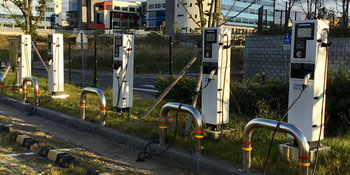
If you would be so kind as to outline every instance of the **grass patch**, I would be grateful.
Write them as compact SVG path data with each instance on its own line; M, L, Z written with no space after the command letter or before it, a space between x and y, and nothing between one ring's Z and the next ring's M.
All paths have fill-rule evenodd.
M160 109L167 101L164 101L151 113L149 118L142 120L133 119L130 115L140 117L152 103L154 99L149 99L135 98L131 114L123 114L109 113L106 120L106 126L132 135L151 140L158 139L158 120ZM214 140L207 137L203 140L203 155L215 158L225 160L240 166L242 159L241 145L243 130L246 123L254 117L241 116L231 113L228 127L235 129L233 133L225 136L219 140ZM332 147L331 151L327 154L321 154L319 158L318 170L315 174L350 174L350 159L350 133L331 137L326 137L321 143ZM42 106L48 108L63 112L72 116L79 117L79 102L81 89L69 84L65 84L65 93L70 94L69 98L62 100L51 100L45 95L48 94L46 84L46 80L42 78L38 78L40 86ZM297 174L297 163L291 163L279 158L278 145L292 140L284 134L278 133L274 142L268 166L268 174ZM272 133L272 131L260 129L254 132L253 137L252 165L254 169L262 170L263 165ZM181 137L186 123L186 119L184 114L180 112L179 135L176 139L174 147L189 152L194 151L194 147L193 130L190 137L184 138ZM87 102L87 120L94 122L98 122L99 106L98 99L93 95L88 95ZM20 100L23 96L17 91L9 87L5 89L5 93L9 96ZM169 138L171 138L175 124L175 111L169 114ZM106 89L104 92L107 99L108 110L112 110L112 89ZM11 72L6 79L6 85L11 85L15 76ZM29 100L33 102L33 92L31 86L29 89Z

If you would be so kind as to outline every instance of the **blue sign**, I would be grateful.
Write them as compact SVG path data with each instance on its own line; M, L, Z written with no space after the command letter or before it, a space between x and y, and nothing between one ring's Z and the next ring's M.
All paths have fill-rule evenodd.
M289 34L288 31L285 35L283 43L286 44L291 44L291 39Z

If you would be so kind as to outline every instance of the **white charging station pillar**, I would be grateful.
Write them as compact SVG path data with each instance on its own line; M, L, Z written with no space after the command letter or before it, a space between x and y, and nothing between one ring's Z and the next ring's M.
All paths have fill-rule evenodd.
M113 55L113 106L116 107L117 111L123 112L127 110L132 107L133 103L133 83L134 61L134 36L125 34L114 34Z
M21 87L23 80L23 78L27 77L31 77L31 64L32 60L31 47L32 47L31 40L31 35L20 35L19 49L18 51L19 55L18 64L18 76L17 78L18 82L17 82Z
M64 92L64 57L63 46L64 48L63 41L63 34L49 34L48 37L48 63L49 67L48 77L49 91L51 91L53 96L60 95Z
M230 71L231 49L231 29L227 28L218 28L205 28L203 31L203 50L202 54L203 60L203 69L202 92L202 110L203 122L207 124L213 125L220 126L229 122L229 109L230 87Z
M303 92L299 100L293 106L288 114L288 122L295 125L303 131L309 142L318 142L321 127L321 139L323 139L325 117L325 94L324 94L326 87L327 71L326 67L327 63L327 48L321 45L328 43L329 22L321 20L308 20L306 21L295 21L293 24L293 32L291 52L291 62L290 64L291 68L289 86L289 107L297 99L303 87L304 81L304 77L309 74L311 75L306 88ZM322 121L322 128L321 125L321 119Z

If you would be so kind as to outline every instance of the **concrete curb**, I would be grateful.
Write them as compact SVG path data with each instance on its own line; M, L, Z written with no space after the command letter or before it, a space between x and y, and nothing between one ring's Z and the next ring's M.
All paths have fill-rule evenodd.
M114 143L126 146L129 149L140 151L143 151L144 148L149 141L125 134L113 129L100 126L96 123L92 123L84 120L81 120L75 117L64 114L60 112L40 107L37 107L36 113L38 117L49 120L80 131L90 133L108 140ZM229 175L254 175L259 173L243 173L235 166L226 162L218 160L214 160L206 157L197 157L194 155L177 150L173 148L171 148L163 154L157 158L190 170L198 174L213 174L220 175L218 174ZM34 107L30 104L24 104L21 102L8 97L0 97L0 103L19 110L24 111L30 111ZM166 148L159 145L151 145L149 149L159 152Z

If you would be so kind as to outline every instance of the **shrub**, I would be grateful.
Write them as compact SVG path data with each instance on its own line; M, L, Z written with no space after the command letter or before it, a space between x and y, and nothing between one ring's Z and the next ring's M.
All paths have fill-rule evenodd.
M195 85L196 87L197 78L189 77L184 77L179 80L179 81L172 89L167 95L166 98L169 99L176 101L176 102L180 102L189 104L192 100L193 94L194 96ZM168 86L169 84L175 80L175 76L157 76L154 81L154 86L158 89L160 94L164 92L164 91Z
M238 114L238 105L241 111L244 116L249 118L258 117L268 118L277 120L287 111L288 105L288 83L281 82L276 80L268 79L264 85L261 84L261 79L257 78L256 80L247 79L240 83L236 82L231 82L230 114ZM329 73L328 76L326 106L326 134L331 135L337 135L350 132L350 72L346 72L344 66L341 66L338 71ZM196 78L183 77L168 95L167 98L180 102L190 102L193 95L196 83ZM175 76L164 77L158 76L155 80L155 85L160 92L163 92L166 87L174 80ZM237 102L236 104L232 96L233 94ZM200 106L200 100L199 100L199 106Z
M328 132L328 134L340 134L345 132L349 132L350 116L350 90L349 92L350 84L350 72L346 72L343 65L335 72L330 72L328 78L327 88L326 107L326 128L330 128L331 132Z

